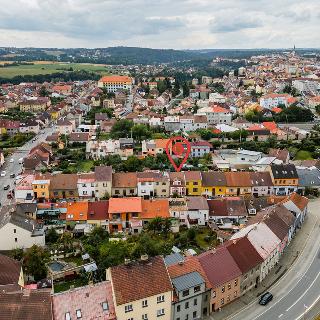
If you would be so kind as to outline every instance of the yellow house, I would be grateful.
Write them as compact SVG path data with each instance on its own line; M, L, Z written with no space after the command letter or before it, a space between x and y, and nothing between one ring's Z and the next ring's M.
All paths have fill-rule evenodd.
M39 176L35 178L35 179L32 183L32 187L35 199L40 200L44 200L48 201L50 198L49 192L50 184L50 179L45 179L47 178Z
M202 179L202 195L210 197L216 197L225 196L226 194L226 187L227 183L226 182L225 174L226 173L222 172L210 171L212 172L203 172L201 173Z
M39 99L23 101L19 103L19 105L20 111L29 112L36 112L45 111L47 108L49 104L48 99L44 98L39 98Z
M201 172L197 171L187 171L183 173L185 174L186 187L186 195L189 196L200 196L202 192L202 183Z
M161 256L152 257L142 256L140 261L131 261L124 264L107 269L106 274L107 281L111 281L113 297L117 319L125 320L129 319L168 320L172 320L172 309L173 289L164 260Z

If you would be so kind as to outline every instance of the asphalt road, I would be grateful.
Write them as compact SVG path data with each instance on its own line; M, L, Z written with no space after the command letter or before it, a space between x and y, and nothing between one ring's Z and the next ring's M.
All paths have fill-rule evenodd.
M313 319L313 316L319 313L320 289L320 224L319 226L320 214L319 207L320 203L320 199L309 203L309 215L313 215L317 217L317 221L309 235L305 248L297 260L280 280L273 286L269 290L274 296L273 300L266 306L260 306L257 300L253 302L235 314L225 320L305 320Z
M35 137L36 139L33 143L32 139L21 147L17 148L15 152L10 156L5 159L5 163L1 169L1 172L5 170L6 174L4 177L0 177L0 201L1 205L9 204L11 201L7 199L8 190L4 190L4 186L9 185L11 191L14 187L14 182L15 178L10 178L10 174L14 173L17 177L21 173L23 165L19 164L19 158L26 157L30 150L41 142L45 141L46 137L54 132L54 127L49 127L44 129L42 133L41 132ZM9 161L13 158L13 162Z

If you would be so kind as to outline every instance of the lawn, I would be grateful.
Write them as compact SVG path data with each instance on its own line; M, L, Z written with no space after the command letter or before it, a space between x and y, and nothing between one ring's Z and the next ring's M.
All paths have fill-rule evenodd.
M69 290L71 285L75 286L73 287L75 288L83 286L88 284L83 279L79 278L78 278L71 281L65 282L67 281L56 283L54 285L54 293L56 293L65 291Z
M312 154L308 151L307 151L302 150L298 151L295 157L295 160L311 160L313 159Z
M107 68L103 65L90 64L82 63L51 63L47 63L39 64L39 63L31 65L21 65L17 66L7 67L0 68L0 77L7 78L12 78L16 76L27 75L52 74L58 72L70 71L70 67L75 71L81 70L94 72L103 74L107 74Z
M199 231L198 231L195 239L198 247L202 250L208 250L209 247L214 247L218 245L219 244L215 233L211 233L213 232L208 228L199 228Z

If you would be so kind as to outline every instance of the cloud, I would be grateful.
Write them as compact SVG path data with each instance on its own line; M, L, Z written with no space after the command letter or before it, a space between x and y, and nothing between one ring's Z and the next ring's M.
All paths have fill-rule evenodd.
M290 47L295 43L299 47L310 47L317 46L320 40L320 34L314 31L318 29L320 18L320 4L318 0L309 0L306 4L299 0L160 0L35 0L0 0L0 47L9 45L22 46L58 47L99 47L119 45L152 47L161 48L207 48Z

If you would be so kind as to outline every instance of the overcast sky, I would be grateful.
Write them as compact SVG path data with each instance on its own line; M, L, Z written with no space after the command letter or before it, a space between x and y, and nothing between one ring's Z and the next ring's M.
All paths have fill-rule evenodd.
M300 0L0 0L0 46L67 47L86 47L131 46L158 48L191 49L208 48L275 48L292 47L295 43L296 47L320 47L320 0L314 0L304 1Z

